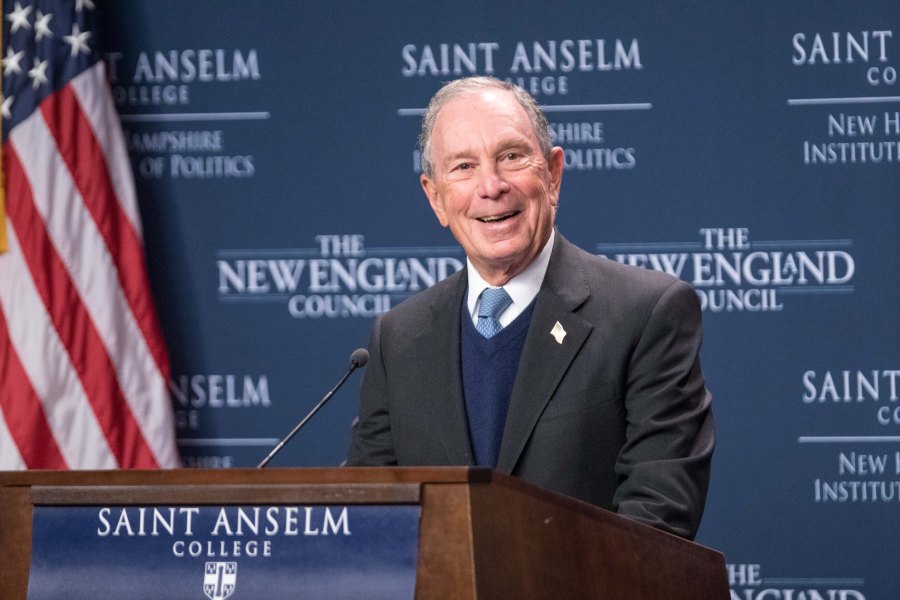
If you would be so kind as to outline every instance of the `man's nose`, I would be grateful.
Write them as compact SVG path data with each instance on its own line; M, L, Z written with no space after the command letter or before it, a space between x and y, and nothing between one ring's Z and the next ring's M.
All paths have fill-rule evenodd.
M479 192L482 197L491 199L495 199L509 191L510 187L504 178L500 170L494 165L493 166L483 169L481 173L481 179L479 183Z

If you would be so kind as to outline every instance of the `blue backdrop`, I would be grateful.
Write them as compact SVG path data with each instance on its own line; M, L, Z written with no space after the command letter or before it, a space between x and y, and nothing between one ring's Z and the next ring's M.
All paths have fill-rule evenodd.
M589 250L631 263L672 272L693 283L704 304L704 367L713 396L719 437L708 508L698 541L725 551L734 599L894 599L900 586L900 551L892 541L900 531L900 314L897 310L900 138L900 4L889 2L583 2L558 5L528 1L504 8L481 2L255 2L137 0L106 5L105 20L110 72L137 179L150 273L172 359L172 387L182 459L189 467L255 465L340 376L353 349L366 344L373 316L460 267L463 257L449 234L438 226L419 187L415 145L422 107L444 80L475 73L513 79L543 103L567 160L558 223L567 238ZM343 458L357 404L358 376L274 462L280 465L337 465Z

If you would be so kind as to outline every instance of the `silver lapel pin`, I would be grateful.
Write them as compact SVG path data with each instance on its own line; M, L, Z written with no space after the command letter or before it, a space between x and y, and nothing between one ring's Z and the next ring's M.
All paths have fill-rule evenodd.
M554 326L549 333L554 337L558 344L562 344L563 340L567 334L567 333L559 321L557 321Z

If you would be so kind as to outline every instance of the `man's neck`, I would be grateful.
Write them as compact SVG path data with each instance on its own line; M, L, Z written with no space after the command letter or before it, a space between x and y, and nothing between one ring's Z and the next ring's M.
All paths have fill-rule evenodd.
M528 306L537 294L541 286L548 267L555 238L555 231L552 231L550 237L536 257L528 266L503 284L504 288L513 300L513 304L501 315L500 322L504 327ZM475 322L477 318L477 308L479 296L485 287L491 286L491 282L484 279L474 267L471 262L467 260L468 278L468 288L466 300L467 309Z
M467 256L467 264L469 269L474 269L485 282L492 287L499 287L504 286L511 280L526 270L540 257L542 253L548 246L552 246L555 230L551 230L544 242L539 246L537 251L525 261L518 263L511 263L510 265L502 267L492 267L489 265L479 265L475 263Z

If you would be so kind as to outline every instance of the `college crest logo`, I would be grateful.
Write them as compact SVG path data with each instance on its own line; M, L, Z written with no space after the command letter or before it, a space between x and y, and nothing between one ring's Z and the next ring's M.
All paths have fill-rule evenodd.
M211 600L223 600L232 595L235 590L236 584L236 580L237 562L206 562L203 589L206 596Z

